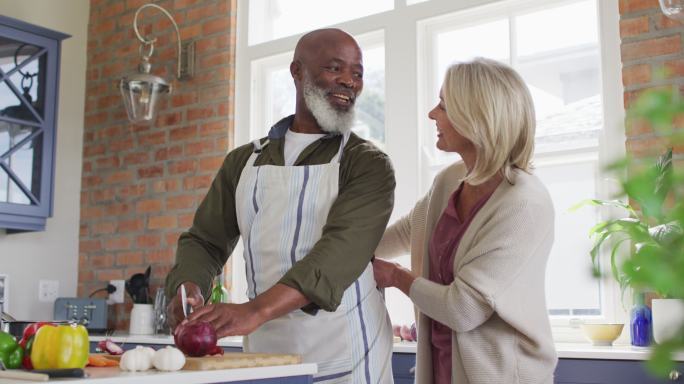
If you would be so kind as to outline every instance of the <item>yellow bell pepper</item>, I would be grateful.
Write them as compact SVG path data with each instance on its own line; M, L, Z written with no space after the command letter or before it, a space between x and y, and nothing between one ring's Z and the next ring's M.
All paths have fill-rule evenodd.
M55 327L41 327L36 334L34 339L30 358L35 369L84 368L88 361L89 349L89 341L87 329L81 325L64 325Z

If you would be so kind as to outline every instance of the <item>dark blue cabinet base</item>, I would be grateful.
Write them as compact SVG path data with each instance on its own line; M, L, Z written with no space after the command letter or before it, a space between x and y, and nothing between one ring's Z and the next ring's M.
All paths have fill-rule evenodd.
M648 374L643 361L621 360L575 359L559 359L555 374L554 384L649 384L684 383L684 376L675 381L664 379L658 379ZM392 364L395 384L414 384L413 368L415 364L415 355L408 353L394 353ZM684 373L684 363L678 367L678 372Z

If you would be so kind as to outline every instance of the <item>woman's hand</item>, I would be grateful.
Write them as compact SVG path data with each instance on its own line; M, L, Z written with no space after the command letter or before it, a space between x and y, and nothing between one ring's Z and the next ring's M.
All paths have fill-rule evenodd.
M375 258L372 262L374 275L378 288L395 287L399 289L408 296L411 285L416 278L409 270L404 268L399 264Z

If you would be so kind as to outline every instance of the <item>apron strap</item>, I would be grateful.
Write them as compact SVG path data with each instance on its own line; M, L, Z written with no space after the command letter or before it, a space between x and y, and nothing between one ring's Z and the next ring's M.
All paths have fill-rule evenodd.
M337 162L337 163L341 162L342 157L344 148L350 136L350 131L345 133L344 132L342 139L338 152L335 156L331 161L331 163Z
M247 162L246 167L251 166L255 163L256 159L263 149L269 142L268 138L262 145L260 139L258 139L251 142L254 147L254 150Z

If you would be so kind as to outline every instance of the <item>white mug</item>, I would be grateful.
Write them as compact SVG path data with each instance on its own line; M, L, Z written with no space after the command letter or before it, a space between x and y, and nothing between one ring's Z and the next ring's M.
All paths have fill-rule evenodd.
M133 335L150 335L154 333L154 313L152 304L134 304L130 317L130 322L129 333Z

